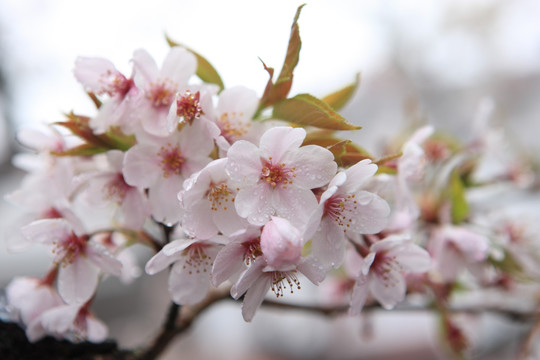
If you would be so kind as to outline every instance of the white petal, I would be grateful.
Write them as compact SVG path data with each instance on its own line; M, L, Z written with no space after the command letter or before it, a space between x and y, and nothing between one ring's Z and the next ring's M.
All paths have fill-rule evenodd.
M55 334L62 335L72 328L73 324L80 309L80 306L76 305L64 305L51 309L47 311L42 315L41 320L43 328L50 334Z
M388 254L396 257L396 261L398 262L405 271L412 272L417 272L419 273L429 271L432 265L431 262L431 258L429 254L426 250L415 244L411 242L408 242L400 246L391 250L390 250Z
M96 318L95 316L89 315L86 319L86 336L88 341L96 343L100 343L106 340L108 333L108 329L104 322Z
M377 195L366 191L362 191L355 194L354 200L350 200L347 203L344 211L347 218L352 220L347 228L354 232L362 234L372 234L377 233L384 229L388 221L390 210L388 203L383 199ZM356 203L351 203L353 201Z
M358 278L353 289L350 306L349 313L351 315L359 315L366 301L367 297L369 293L369 287L368 276L362 273L361 273Z
M178 222L181 218L183 214L183 209L177 197L177 195L181 188L182 184L182 177L176 175L172 175L167 178L160 178L155 186L150 189L149 196L149 201L152 211L152 217L156 220L165 224L171 226Z
M133 59L133 64L135 72L134 80L136 85L140 88L144 88L152 82L155 81L158 75L158 70L156 62L146 50L140 49L134 52Z
M120 276L122 269L122 263L118 260L102 245L93 241L88 241L86 249L86 253L91 261L95 264L105 272L116 276Z
M72 225L64 219L41 219L33 222L21 228L21 232L26 239L33 242L37 242L46 244L50 244L56 241L70 236L72 232Z
M338 268L342 263L344 258L346 241L345 240L345 235L341 227L336 224L334 220L326 218L321 221L319 230L314 235L312 239L312 246L313 256L317 258L326 269L331 267Z
M204 268L202 267L196 270L188 266L184 269L184 262L176 262L171 271L169 277L169 292L174 302L181 305L193 305L203 300L207 293L210 283L209 275L210 271L210 266Z
M144 189L149 187L156 183L157 179L162 176L162 171L159 165L159 159L157 155L157 150L154 146L146 145L135 145L126 152L123 169L123 174L126 182L130 185Z
M172 80L178 86L182 86L187 83L190 77L195 73L197 66L197 60L193 54L185 49L180 47L172 47L164 60L160 73L160 77Z
M406 290L406 285L403 276L398 271L392 270L385 273L381 276L370 274L370 288L373 295L385 309L392 309L396 304L404 299Z
M60 266L58 277L58 290L65 302L71 305L81 305L88 301L94 294L98 284L98 280L99 268L92 264L88 259L83 256L79 256L70 264Z
M298 149L302 143L306 135L306 131L302 128L282 127L273 127L266 131L262 136L260 140L260 150L267 156L272 156L273 161L281 162L285 153L290 151L294 151Z
M306 258L302 263L297 266L298 271L299 271L310 280L313 284L317 285L325 279L326 273L325 269L321 266L319 262L312 258Z
M274 215L274 210L272 202L271 193L267 184L262 183L248 188L242 189L237 193L235 200L235 207L239 216L246 218L252 225L263 225L270 220L270 216Z

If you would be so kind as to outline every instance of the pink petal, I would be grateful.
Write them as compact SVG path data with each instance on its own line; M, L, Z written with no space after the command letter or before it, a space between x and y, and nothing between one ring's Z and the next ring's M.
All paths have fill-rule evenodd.
M261 158L259 149L253 144L244 140L239 140L232 145L227 152L228 160L226 170L232 181L240 184L244 186L256 184L259 180L262 168Z
M171 226L178 222L181 218L183 214L183 209L177 197L178 192L181 190L182 182L182 178L177 175L172 175L167 178L159 178L156 185L151 188L149 194L149 201L152 212L152 217L156 220L165 224Z
M243 255L244 253L244 248L242 244L238 242L232 242L221 249L215 258L212 270L212 282L214 286L218 286L222 283L241 271L244 267Z
M255 91L242 86L236 86L224 90L220 93L217 107L217 111L219 114L228 113L234 113L238 116L248 121L249 121L256 111L258 105L259 99Z
M172 80L177 86L182 86L187 83L190 77L195 74L197 66L197 61L195 57L192 53L181 47L172 47L163 62L160 73L160 77Z
M129 185L144 189L149 187L156 183L157 179L162 176L162 170L159 164L159 159L157 156L157 151L154 146L146 145L135 145L126 152L124 161L123 172L125 180Z
M306 258L297 266L297 270L309 279L313 284L317 285L324 280L325 276L326 276L326 272L323 266L316 260L312 258Z
M260 150L267 156L272 156L273 161L282 162L284 154L288 152L297 150L301 145L306 135L306 131L302 128L295 128L283 126L270 128L263 134L260 140Z
M72 232L72 225L64 219L41 219L33 222L21 228L21 232L26 239L33 242L37 242L47 244L51 244L56 241L70 236Z
M303 228L312 214L318 206L316 198L312 191L294 186L287 186L287 189L278 188L267 191L272 193L272 204L275 210L275 215L288 219L292 224L298 228Z
M78 57L75 63L74 73L75 77L85 88L88 91L94 92L99 94L107 90L106 86L109 85L109 79L114 76L118 72L112 62L104 58Z
M271 280L270 276L262 276L248 289L244 298L242 306L242 316L246 322L250 322L254 316L256 311L260 306L266 294L270 288L271 284Z
M352 294L350 307L349 312L350 315L359 315L364 306L369 292L369 287L368 276L362 273L360 273L354 286Z
M255 261L251 263L250 267L245 271L231 289L231 296L235 299L237 299L249 289L262 274L262 269L267 265L263 257L258 257Z
M295 152L288 155L286 159L281 160L286 163L288 167L295 168L295 172L294 184L299 187L310 189L325 186L336 175L337 165L334 161L334 156L330 151L322 147L314 145L308 145L300 148Z
M325 268L338 267L342 264L345 252L345 247L346 243L345 239L345 235L342 228L336 224L334 220L326 218L321 221L319 230L314 235L312 238L312 246L313 256L318 259Z
M98 284L99 269L83 256L79 256L70 263L65 266L60 266L58 277L58 290L65 302L71 305L81 305L88 301L94 294Z
M359 162L346 170L347 178L346 182L340 187L340 192L345 193L353 193L357 192L364 183L364 182L375 174L378 168L377 165L373 164L370 159L366 159Z
M146 50L140 49L134 52L133 59L133 64L135 72L134 80L137 87L141 88L145 88L151 83L157 79L158 75L158 70L156 62Z
M388 222L388 218L390 213L390 208L387 202L377 195L366 191L361 191L357 193L356 192L354 200L357 203L346 206L345 211L347 218L352 219L347 228L354 232L362 234L372 234L377 233L384 229Z
M122 263L118 260L102 245L93 241L87 242L86 253L90 260L95 264L102 270L107 273L117 276L121 276L122 267Z

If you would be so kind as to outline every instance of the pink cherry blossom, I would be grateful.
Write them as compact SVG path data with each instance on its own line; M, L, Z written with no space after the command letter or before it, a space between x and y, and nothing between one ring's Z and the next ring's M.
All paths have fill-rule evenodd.
M139 143L129 149L126 153L123 168L124 178L127 184L143 189L149 189L149 199L153 218L166 224L171 225L179 221L182 215L182 208L176 195L182 188L183 181L194 173L200 170L211 161L210 154L214 147L214 142L200 122L196 122L190 126L185 126L179 131L175 131L167 137L148 137L144 139L140 139Z
M468 269L477 275L480 275L481 268L483 261L487 258L488 254L490 241L487 236L466 227L446 224L434 229L430 235L428 248L434 259L435 267L445 281L454 281L460 274L463 270Z
M87 91L92 92L98 95L107 94L110 98L103 101L99 110L98 114L90 119L90 125L97 134L106 132L112 126L121 126L125 131L129 119L131 102L138 92L132 78L127 78L120 72L115 67L109 60L101 58L80 57L76 60L74 72L76 79L83 85Z
M147 198L142 189L137 188L126 183L122 172L124 153L118 150L112 150L107 153L107 163L108 167L104 170L83 175L81 181L85 181L86 187L80 194L89 204L95 207L104 207L110 205L115 206L114 220L124 227L135 229L141 228L150 214L150 206Z
M364 258L360 259L361 269L355 284L353 291L350 310L351 315L360 313L370 292L385 309L390 309L405 298L406 290L406 285L404 273L422 273L431 269L431 259L427 251L409 240L407 236L401 235L392 235L373 244Z
M219 159L213 161L200 171L194 174L184 182L184 188L178 195L180 201L184 209L184 213L182 225L186 232L192 236L201 239L207 239L216 235L220 232L227 236L246 228L248 226L248 222L237 214L234 204L236 193L236 189L232 184L225 170L227 159Z
M287 289L292 293L301 288L299 274L304 274L312 283L317 284L325 278L325 270L312 258L305 258L301 256L303 244L302 233L284 218L273 217L262 230L260 242L260 252L254 252L254 257L250 258L250 265L242 274L231 289L231 296L237 299L245 293L242 309L242 315L246 321L251 321L269 289L273 291L277 297L282 297Z
M279 216L287 219L297 226L305 224L313 211L317 206L317 200L311 189L323 186L335 175L337 166L330 151L314 144L300 147L307 133L302 128L280 127L274 127L264 133L260 140L259 147L245 140L239 140L232 145L227 154L229 160L227 164L227 172L239 189L235 202L237 213L255 225L263 225L273 216Z
M152 275L163 270L172 264L169 276L169 292L172 299L175 303L182 305L191 305L200 302L206 295L210 286L210 277L213 261L220 248L223 241L222 237L216 237L208 240L201 240L194 238L182 238L174 240L166 245L155 255L148 261L145 268L147 273Z
M397 166L397 174L395 180L395 202L387 232L400 232L409 228L419 216L420 211L411 189L410 182L419 182L423 177L426 160L426 155L421 145L427 138L433 134L434 130L433 126L426 126L416 130L413 134L405 143L402 148L402 156L398 159Z
M100 271L118 276L121 272L122 264L116 259L101 245L93 241L79 229L75 229L73 224L64 219L46 219L34 221L20 230L29 241L45 244L51 246L54 262L59 265L58 282L58 291L67 304L83 304L91 298L97 287Z
M10 282L6 288L6 295L9 306L15 308L19 314L21 321L26 327L26 334L29 340L33 342L38 340L47 334L40 324L42 314L47 310L64 304L64 302L50 282L35 278L27 277L16 277Z
M137 112L135 115L139 120L144 130L150 134L156 136L165 136L169 135L169 129L167 125L167 118L171 106L175 100L175 97L178 92L182 93L186 90L188 81L191 76L195 74L197 63L195 56L190 52L183 48L179 47L172 47L164 61L160 70L157 65L150 55L144 50L136 50L133 57L133 63L135 71L134 82L141 91L140 95L137 100Z
M327 189L321 196L318 208L314 213L307 227L306 236L312 240L313 254L323 265L336 267L341 265L345 251L346 233L371 234L381 231L387 223L390 209L386 201L377 195L362 189L362 186L377 172L377 166L367 159L361 161L348 169L337 174L330 182Z
M40 325L47 334L50 334L58 338L70 339L74 341L79 341L84 340L96 343L100 343L106 340L108 333L107 326L89 310L89 302L82 305L78 304L68 304L62 305L49 309L42 314L40 318Z

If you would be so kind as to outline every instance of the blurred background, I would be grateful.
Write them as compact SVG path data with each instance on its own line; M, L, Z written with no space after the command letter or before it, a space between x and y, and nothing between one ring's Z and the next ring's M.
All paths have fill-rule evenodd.
M539 149L540 121L540 2L533 0L393 0L308 1L299 20L302 49L291 94L307 92L321 97L354 81L357 74L361 73L361 87L342 113L350 121L364 127L353 136L365 147L377 154L388 135L408 126L411 117L420 117L458 136L466 136L480 100L490 96L495 102L494 122L504 126L522 148L533 153ZM94 113L93 105L71 73L77 55L107 57L124 73L130 73L130 59L135 49L144 48L160 63L168 50L164 34L192 48L207 58L221 74L226 86L245 85L261 94L268 78L258 57L269 66L280 68L285 53L292 19L302 1L282 0L263 2L245 0L213 1L154 0L150 1L0 0L0 194L15 190L24 175L10 165L11 155L20 150L15 142L15 132L22 127L61 120L63 112ZM440 346L433 331L434 319L426 314L391 314L353 319L343 318L330 320L310 315L261 311L252 324L244 324L237 305L231 302L218 306L201 319L190 336L182 338L163 358L175 358L175 351L182 351L187 358L274 359L385 359L389 358L412 359L437 358L434 349ZM134 284L125 287L111 278L100 287L96 313L108 323L112 335L126 348L144 344L155 333L167 308L166 273L151 278L144 276ZM478 359L511 359L516 350L511 340L520 336L520 326L496 319L477 319ZM3 245L0 249L0 289L15 275L41 275L50 261L39 247L16 255L8 253ZM0 228L5 239L18 215L17 210L3 201L0 205ZM498 333L505 334L504 350L493 347L499 340ZM141 266L151 254L141 249ZM486 349L497 349L497 358Z

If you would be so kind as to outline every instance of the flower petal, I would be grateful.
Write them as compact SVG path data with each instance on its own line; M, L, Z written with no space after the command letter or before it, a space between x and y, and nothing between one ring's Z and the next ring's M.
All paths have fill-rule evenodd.
M94 265L84 256L79 256L70 263L64 266L60 266L58 277L58 291L66 303L72 305L81 305L88 301L93 295L97 287L98 283L99 268Z
M189 268L184 269L184 262L180 261L175 263L169 276L169 292L174 302L181 305L193 305L203 300L207 293L210 284L210 280L209 276L210 272L210 266L206 267L203 269L197 269L197 271L190 271Z
M102 245L93 241L87 242L86 253L90 260L105 272L116 276L120 276L122 271L122 263L118 260Z
M247 291L242 304L242 316L246 322L250 322L254 316L256 311L260 306L266 294L270 288L271 284L271 280L270 276L261 276Z

